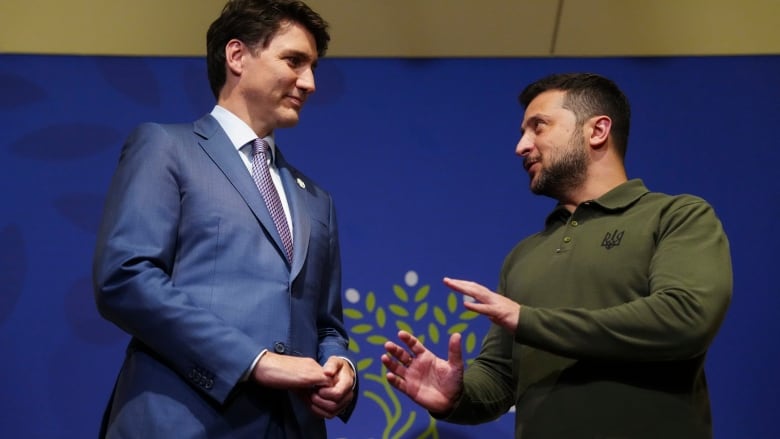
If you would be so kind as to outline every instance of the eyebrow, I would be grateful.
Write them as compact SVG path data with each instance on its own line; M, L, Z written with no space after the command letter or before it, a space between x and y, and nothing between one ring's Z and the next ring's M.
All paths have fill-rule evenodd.
M537 113L524 120L520 128L522 133L523 132L524 132L528 125L538 121L542 121L546 120L546 116L542 114Z
M308 53L297 49L290 48L282 51L281 55L285 57L288 56L295 56L300 58L306 61L311 63L313 68L317 67L319 59L315 57L310 56Z

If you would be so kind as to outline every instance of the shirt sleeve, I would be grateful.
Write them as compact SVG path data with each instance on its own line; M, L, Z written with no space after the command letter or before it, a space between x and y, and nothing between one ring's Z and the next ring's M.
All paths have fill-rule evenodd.
M492 324L483 342L480 353L473 363L467 367L464 376L464 383L463 390L451 412L444 415L430 413L435 417L452 423L467 424L475 424L487 422L495 419L505 413L514 403L515 374L512 363L514 344L511 334L502 327ZM504 291L505 282L502 274L498 290L500 294Z
M648 295L617 306L602 309L521 307L519 322L514 335L517 342L570 358L585 358L615 361L672 361L695 357L705 352L716 333L725 315L731 297L732 275L729 245L721 224L711 207L701 199L689 197L682 199L661 215L656 236L656 249L648 268Z

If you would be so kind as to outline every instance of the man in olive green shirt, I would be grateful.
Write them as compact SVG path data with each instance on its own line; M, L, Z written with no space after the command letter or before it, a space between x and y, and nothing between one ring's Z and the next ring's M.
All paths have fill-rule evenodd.
M482 423L496 418L516 406L516 438L708 438L712 436L709 400L704 371L705 354L723 319L731 298L732 276L728 242L718 218L706 201L690 195L672 196L649 191L640 180L628 180L624 165L630 121L630 106L625 96L611 80L590 73L548 76L528 86L519 97L525 111L517 154L523 158L532 192L554 198L559 203L546 220L544 230L523 240L510 252L503 265L497 294L474 282L445 278L445 285L475 300L465 302L465 307L488 317L493 323L475 362L464 372L459 333L450 338L448 360L438 358L406 331L398 334L405 347L388 341L383 359L389 382L438 418L454 423Z

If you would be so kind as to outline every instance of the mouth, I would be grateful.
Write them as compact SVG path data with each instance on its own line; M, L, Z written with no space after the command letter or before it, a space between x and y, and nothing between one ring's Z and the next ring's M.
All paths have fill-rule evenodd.
M288 95L287 98L291 103L293 107L299 110L301 109L305 101L305 97L301 97L290 95Z
M534 159L530 159L526 158L523 163L523 166L526 171L530 173L531 172L531 168L536 164L540 162L540 159L536 158Z

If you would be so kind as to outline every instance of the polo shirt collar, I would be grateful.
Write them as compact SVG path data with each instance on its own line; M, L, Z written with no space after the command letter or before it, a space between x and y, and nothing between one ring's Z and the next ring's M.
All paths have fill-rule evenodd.
M600 197L594 200L582 203L595 204L607 210L613 211L623 209L631 205L644 195L649 192L641 179L632 179L614 188ZM563 205L557 205L547 217L544 223L548 226L557 220L565 222L571 214Z

